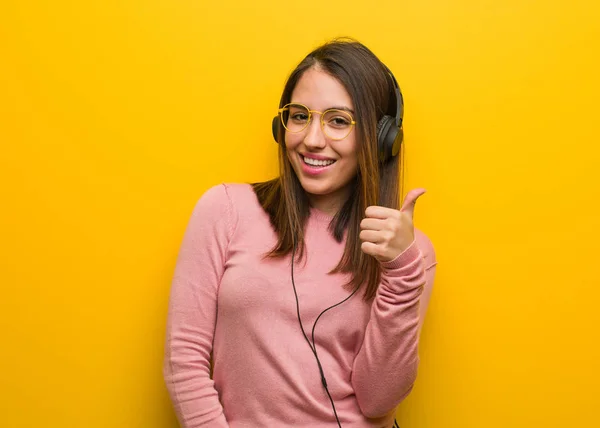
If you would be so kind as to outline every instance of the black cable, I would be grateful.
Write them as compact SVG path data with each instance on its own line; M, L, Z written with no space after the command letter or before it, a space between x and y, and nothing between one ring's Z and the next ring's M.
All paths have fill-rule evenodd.
M296 249L296 243L294 239L293 246L291 268L291 279L296 300L296 306L298 319L302 333L316 359L322 382L328 396L339 428L342 428L335 406L334 402L330 393L328 387L324 372L317 353L315 341L315 330L317 322L324 313L331 309L340 305L352 297L358 290L357 288L347 297L343 300L323 310L318 316L315 321L311 332L312 340L312 345L303 327L300 314L299 301L294 279L294 264ZM393 428L400 428L396 420L395 419Z
M327 383L324 372L316 351L316 347L314 344L314 329L318 320L323 313L332 308L342 303L352 296L351 295L342 301L324 310L317 318L313 326L312 334L313 342L312 345L304 330L300 315L299 301L294 279L294 262L296 250L296 242L294 239L291 266L291 278L296 301L297 314L302 333L316 359L321 377L322 383L325 389L331 403L335 418L339 428L342 428L335 406L334 402L328 389Z

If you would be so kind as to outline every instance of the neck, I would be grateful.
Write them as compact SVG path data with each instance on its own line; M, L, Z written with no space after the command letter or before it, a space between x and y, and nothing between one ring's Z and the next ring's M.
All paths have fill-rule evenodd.
M340 206L339 204L329 200L324 201L319 198L314 198L311 196L309 196L309 199L311 207L331 217L335 216L339 210Z
M345 187L347 188L341 189L333 194L322 195L308 194L309 204L315 209L331 217L334 217L342 207L349 195L350 187Z

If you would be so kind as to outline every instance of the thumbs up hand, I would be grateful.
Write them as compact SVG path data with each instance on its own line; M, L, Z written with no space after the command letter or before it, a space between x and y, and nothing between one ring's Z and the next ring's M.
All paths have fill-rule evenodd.
M407 194L400 210L377 206L371 206L367 208L365 213L366 217L360 223L361 231L359 237L362 241L361 248L363 252L372 256L382 262L390 261L394 259L410 246L414 239L414 229L413 222L414 210L417 199L426 191L423 189L414 189Z

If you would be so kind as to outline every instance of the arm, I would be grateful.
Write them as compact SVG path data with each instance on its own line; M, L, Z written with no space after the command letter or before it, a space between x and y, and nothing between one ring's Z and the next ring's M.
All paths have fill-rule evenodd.
M227 250L232 228L231 211L225 185L210 188L198 201L190 220L181 245L172 283L170 296L163 372L165 381L179 421L183 428L210 427L222 428L228 427L218 395L210 375L210 358L216 321L217 295L227 256Z
M364 415L371 418L379 417L389 413L409 394L416 378L419 360L418 353L419 330L422 324L435 273L435 256L430 241L422 233L418 232L415 239L409 247L393 260L381 263L382 267L381 282L372 305L370 320L367 326L362 346L354 362L352 381L358 403ZM426 301L420 300L424 296L428 297Z
M435 275L437 262L433 246L429 238L420 231L415 228L415 236L424 257L426 277L425 284L420 299L419 331L422 328L425 318L431 297Z

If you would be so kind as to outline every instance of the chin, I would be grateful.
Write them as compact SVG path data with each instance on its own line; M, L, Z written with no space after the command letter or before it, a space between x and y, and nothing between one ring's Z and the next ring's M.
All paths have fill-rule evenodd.
M331 187L330 183L326 183L321 180L308 178L301 175L296 172L296 176L300 182L301 186L307 193L316 194L320 195L329 193L331 191Z
M301 185L305 192L309 194L317 196L338 195L348 184L340 185L337 183L332 183L328 181L314 182L309 179L303 178L299 180Z
M314 185L306 184L301 182L301 184L304 190L308 193L314 195L322 196L334 193L340 189L337 189L325 186L319 185Z

